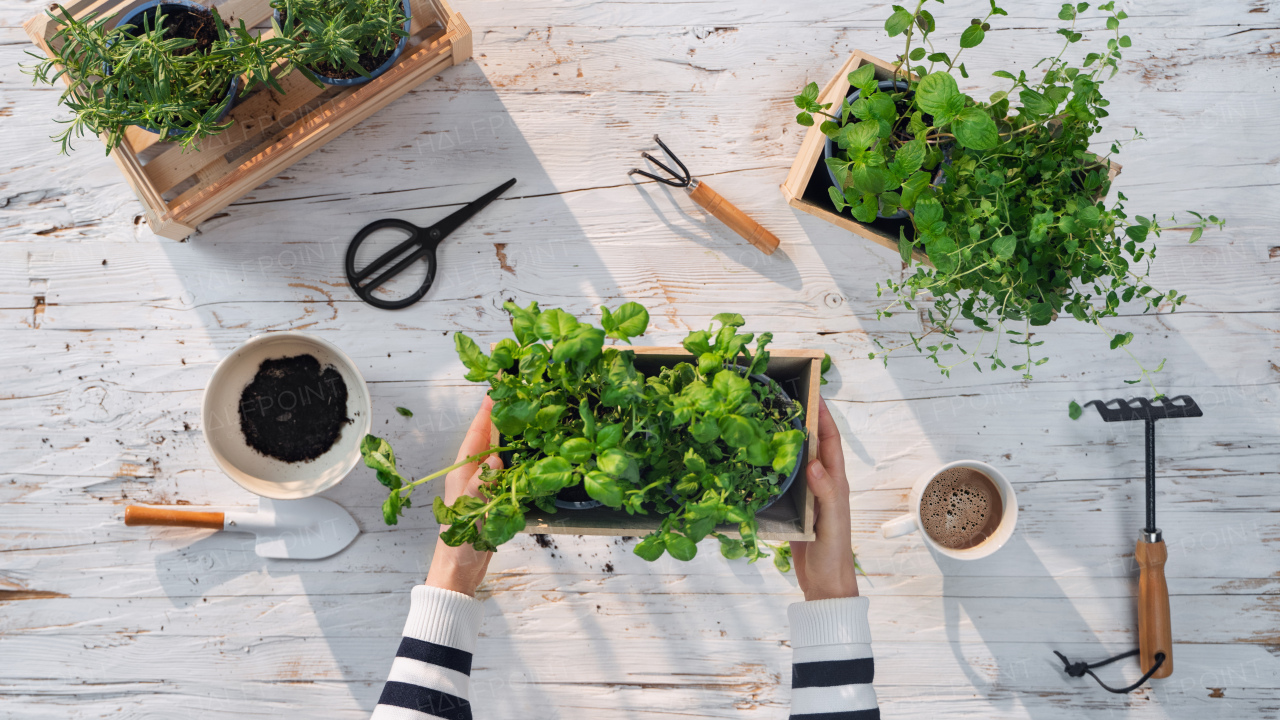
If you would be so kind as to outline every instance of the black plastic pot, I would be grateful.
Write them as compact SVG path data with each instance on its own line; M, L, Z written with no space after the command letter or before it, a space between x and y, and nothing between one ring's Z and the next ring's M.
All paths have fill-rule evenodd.
M133 25L141 30L143 26L143 14L162 12L168 17L175 11L183 11L207 16L212 18L212 14L207 7L191 0L152 0L135 8L121 18L114 27ZM227 95L231 98L221 113L217 116L216 121L223 121L231 110L235 102L240 83L239 76L234 76L230 82ZM185 135L179 133L167 135L166 141L180 141ZM159 134L160 130L146 125L135 125L149 132ZM112 69L108 65L105 70L109 75Z
M401 37L396 47L388 58L374 70L370 71L368 77L358 75L352 78L334 78L326 76L318 72L313 68L308 68L322 83L335 86L352 86L366 83L383 74L392 67L403 52L407 44L412 18L412 13L409 0L402 0L405 17L403 26L406 36ZM284 19L282 12L278 9L273 13L277 24L284 24Z
M891 91L897 89L906 89L907 83L903 81L886 80L878 82L879 91ZM823 154L824 160L835 157L839 147L830 137L826 137ZM902 220L908 218L909 212L900 208L894 214L886 216L877 211L877 218L884 220ZM831 183L839 192L843 193L843 188L838 179L834 170L824 162ZM860 89L852 86L846 98L850 105L860 97ZM936 187L944 180L944 172L940 166L935 175L932 185ZM841 214L853 216L847 207ZM836 106L835 110L839 112L840 108Z

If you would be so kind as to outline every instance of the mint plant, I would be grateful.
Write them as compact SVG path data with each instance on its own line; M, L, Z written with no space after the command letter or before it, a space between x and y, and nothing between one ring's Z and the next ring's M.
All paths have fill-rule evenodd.
M524 308L507 302L515 339L503 339L487 355L465 334L455 333L455 346L472 382L489 382L493 421L503 436L503 446L464 461L454 468L493 452L509 452L505 468L482 470L482 498L462 496L450 506L436 497L433 509L437 521L450 527L442 535L446 543L492 551L525 528L525 514L533 508L555 514L554 496L569 486L582 485L589 496L607 506L634 514L660 513L661 527L638 542L635 553L651 562L666 553L682 561L694 558L700 540L715 536L724 557L755 560L769 555L758 535L757 512L782 493L783 482L796 470L805 441L800 404L785 397L776 383L749 380L767 367L771 334L738 333L745 321L739 314L718 314L709 329L691 332L682 343L696 361L678 363L647 375L635 366L635 353L618 344L604 345L608 338L627 343L646 332L649 312L637 302L602 310L601 327L579 320L560 309L540 310L536 302ZM394 453L387 441L368 435L361 446L365 461L389 492L383 511L386 524L397 524L414 488L448 472L452 467L411 483L397 471ZM736 526L741 538L732 538L716 529L726 522Z
M283 92L270 71L275 63L288 54L294 43L286 37L264 38L251 34L242 20L237 28L227 28L214 7L208 16L184 8L181 28L198 37L183 37L176 19L160 11L142 13L140 23L110 27L117 15L100 16L93 12L78 20L63 7L56 5L46 13L59 25L48 44L53 54L47 57L27 52L39 61L23 70L33 76L33 82L53 85L65 76L70 82L58 101L74 113L65 130L54 138L64 154L71 150L71 141L87 132L105 136L107 154L119 144L127 127L135 125L159 132L160 140L179 142L188 149L199 139L220 133L232 122L218 120L233 98L229 95L232 79L243 75L249 80L240 92L245 95L261 83Z
M1182 225L1126 212L1123 192L1107 203L1109 162L1123 144L1111 141L1108 155L1096 156L1090 148L1109 112L1100 88L1114 74L1131 38L1118 32L1126 14L1109 1L1098 6L1112 35L1104 52L1088 52L1077 66L1064 56L1084 35L1074 27L1090 3L1063 4L1058 17L1071 25L1057 31L1065 39L1061 53L1036 63L1043 73L1038 79L998 69L993 75L1010 83L983 102L960 91L955 75L970 77L960 55L983 42L994 17L1008 14L991 0L990 11L964 29L954 55L934 48L935 19L920 0L912 11L896 5L884 26L890 37L901 38L902 50L893 67L893 78L906 87L898 91L880 91L872 64L851 72L848 82L860 91L856 102L818 103L818 84L810 83L794 100L800 111L796 122L809 127L820 117L820 129L839 146L838 156L826 160L842 186L829 188L837 212L848 208L856 220L867 223L902 208L908 211L910 233L899 230L901 260L910 268L913 249L923 249L933 267L918 264L904 280L889 279L876 290L892 299L877 315L890 318L898 307L913 311L924 296L932 298L926 330L899 347L879 346L872 359L909 346L927 355L946 376L958 363L971 362L979 371L1007 367L1002 351L1012 344L1026 354L1010 366L1026 378L1048 358L1037 357L1031 328L1046 325L1063 313L1101 328L1102 319L1117 316L1122 303L1141 302L1143 313L1165 307L1174 311L1187 296L1155 289L1147 279L1158 236L1171 229L1190 229L1190 242L1196 242L1208 226L1225 224L1220 218L1192 213L1195 221ZM962 348L956 327L964 320L981 331L974 347ZM1119 333L1110 339L1112 349L1127 345L1133 333ZM941 184L931 184L938 167L945 173Z

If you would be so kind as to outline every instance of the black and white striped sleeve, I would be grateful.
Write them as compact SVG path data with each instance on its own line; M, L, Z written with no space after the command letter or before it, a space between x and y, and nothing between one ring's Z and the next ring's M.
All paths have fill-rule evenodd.
M413 588L411 607L400 644L388 678L371 720L472 720L472 710L469 698L469 680L472 658L483 613L481 602L467 595L422 584Z
M791 720L879 720L880 716L873 684L874 670L867 616L868 600L862 596L795 603L788 607L792 636L793 655Z

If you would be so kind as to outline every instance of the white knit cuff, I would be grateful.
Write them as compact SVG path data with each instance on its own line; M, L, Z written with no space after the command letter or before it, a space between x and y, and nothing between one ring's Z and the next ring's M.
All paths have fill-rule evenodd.
M793 648L809 647L814 646L871 642L870 630L867 616L869 604L869 598L859 597L825 599L791 604L788 608Z
M464 594L433 586L419 585L412 588L411 608L403 632L405 636L474 653L477 637L483 616L482 602Z

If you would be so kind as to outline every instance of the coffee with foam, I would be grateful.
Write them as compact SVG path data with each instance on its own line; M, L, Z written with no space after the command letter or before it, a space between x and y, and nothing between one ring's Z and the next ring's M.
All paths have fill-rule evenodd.
M967 467L956 467L944 471L931 480L921 496L920 513L923 528L933 540L945 547L958 550L975 547L995 533L1001 522L1004 510L999 490L995 483L983 473Z

